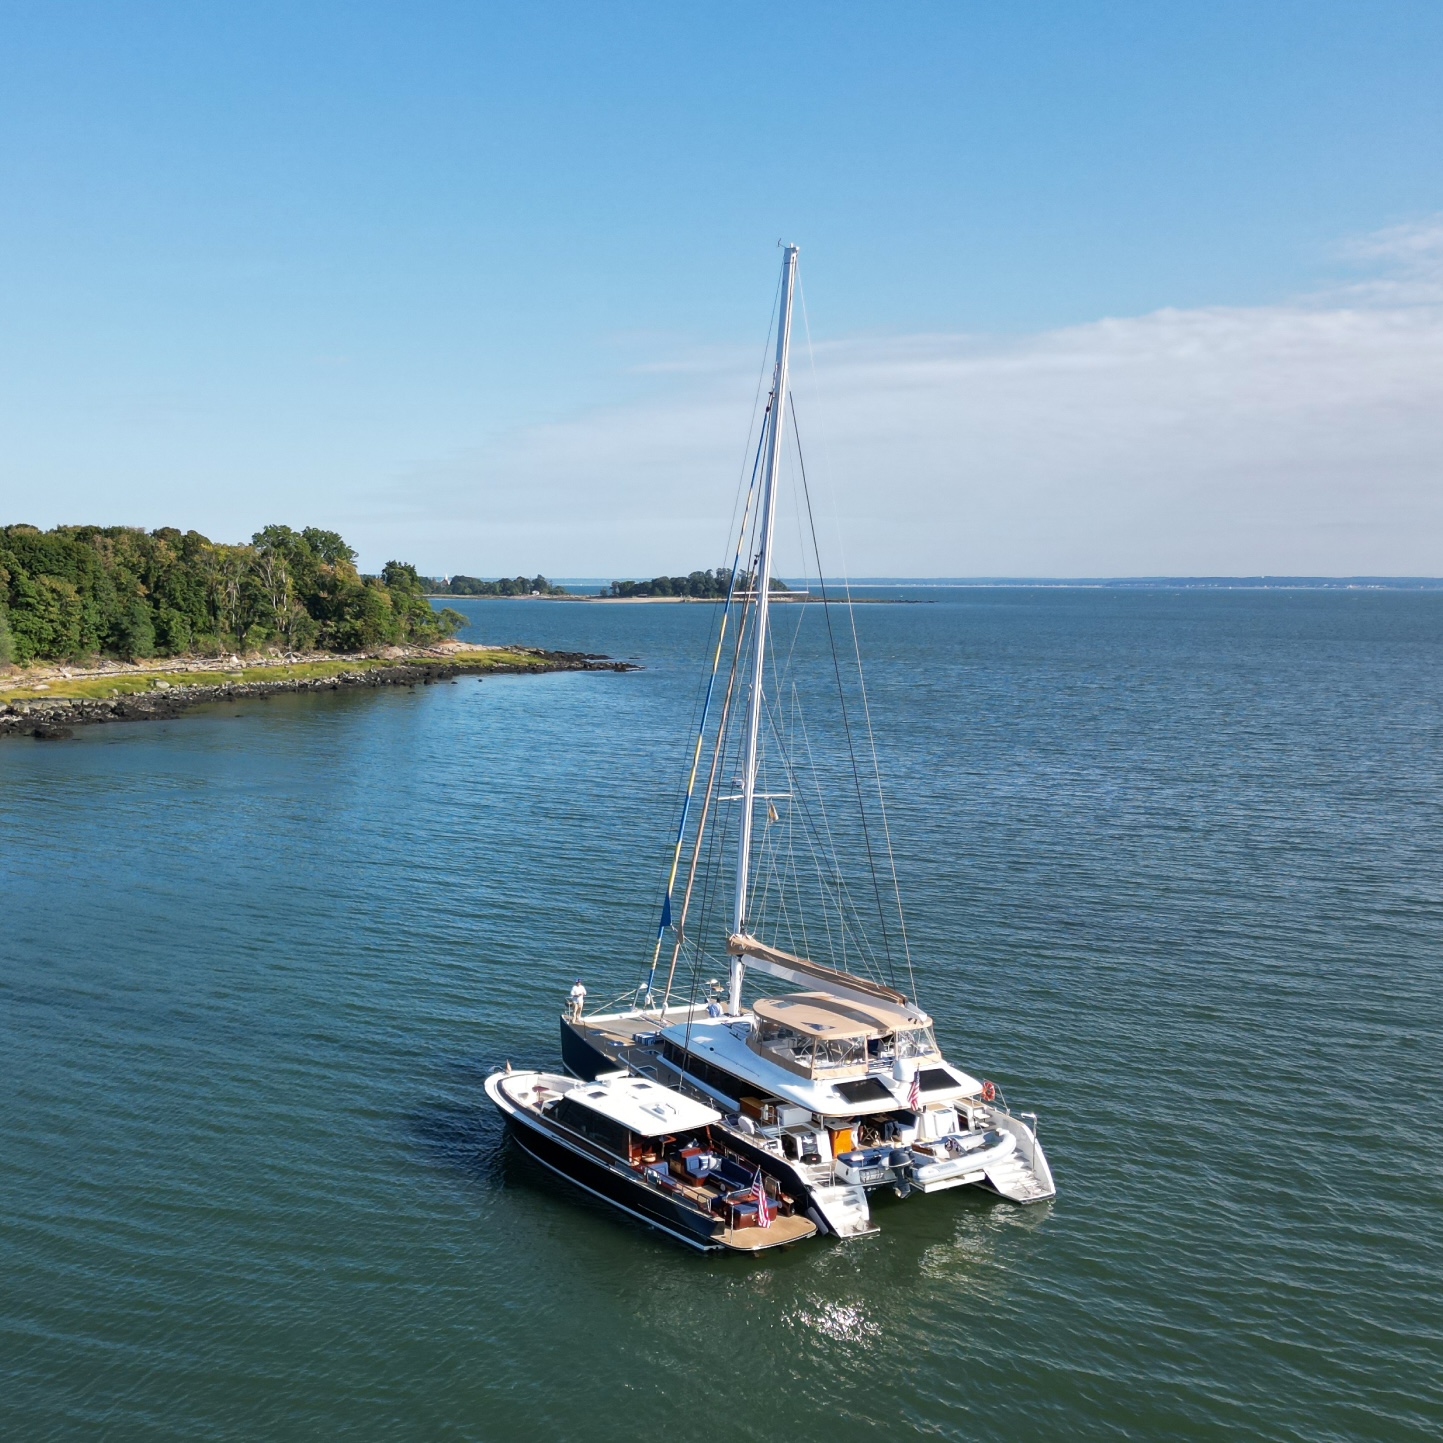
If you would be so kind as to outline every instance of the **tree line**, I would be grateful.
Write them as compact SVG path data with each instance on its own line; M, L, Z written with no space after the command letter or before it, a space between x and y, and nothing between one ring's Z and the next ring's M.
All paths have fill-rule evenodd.
M450 636L466 619L453 610L434 611L415 567L392 560L378 576L362 575L355 566L356 554L335 531L272 525L254 534L249 544L219 544L196 532L164 527L151 532L131 527L61 526L45 532L28 525L0 526L0 663L83 659L104 654L129 660L187 654L214 655L278 645L294 651L321 649L351 653L389 644L424 642Z
M686 597L702 599L726 599L731 581L731 567L719 567L711 571L704 570L694 571L686 576L660 576L647 581L613 581L601 591L600 596L615 598L642 597ZM738 578L738 590L751 590L753 581L750 573L742 573ZM786 592L791 589L783 582L773 576L768 589L772 592Z
M614 580L600 590L599 595L605 598L654 597L686 597L700 599L725 599L732 575L729 566L712 570L697 570L685 576L658 576L648 581ZM551 582L543 575L485 580L467 575L456 575L449 578L422 578L429 594L484 597L512 597L536 595L568 595L566 589ZM773 577L770 589L774 592L787 592L790 587ZM739 576L739 589L746 590L752 585L750 573Z
M424 578L424 584L431 595L490 596L568 595L565 588L555 585L542 575L530 579L524 576L486 580L466 575L456 575L449 578Z

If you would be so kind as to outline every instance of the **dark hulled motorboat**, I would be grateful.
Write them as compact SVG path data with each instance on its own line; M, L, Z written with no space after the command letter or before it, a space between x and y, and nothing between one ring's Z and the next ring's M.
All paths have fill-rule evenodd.
M797 1199L783 1187L776 1170L746 1155L724 1138L719 1112L648 1079L615 1072L586 1082L558 1074L504 1070L487 1077L486 1092L506 1117L516 1141L537 1161L598 1197L694 1248L752 1253L804 1240L817 1233L816 1224L797 1210Z

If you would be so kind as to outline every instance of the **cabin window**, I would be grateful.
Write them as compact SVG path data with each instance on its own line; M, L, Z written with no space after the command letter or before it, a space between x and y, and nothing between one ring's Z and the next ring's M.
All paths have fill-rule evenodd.
M758 1025L758 1041L765 1048L793 1065L812 1073L866 1065L866 1044L863 1038L830 1038L805 1035L771 1019L761 1019Z
M732 1099L737 1089L738 1080L693 1054L687 1052L668 1039L662 1043L662 1055L680 1071L689 1075L714 1090L723 1097Z
M866 1062L865 1038L826 1039L815 1040L814 1065L816 1071L847 1067L864 1066Z
M632 1141L629 1131L619 1123L567 1098L555 1114L558 1121L607 1150L623 1157L628 1156Z
M931 1026L897 1032L895 1040L895 1054L898 1059L910 1059L936 1055L937 1047Z
M799 1066L810 1069L812 1062L812 1049L813 1039L770 1019L760 1019L758 1026L758 1040L762 1046Z

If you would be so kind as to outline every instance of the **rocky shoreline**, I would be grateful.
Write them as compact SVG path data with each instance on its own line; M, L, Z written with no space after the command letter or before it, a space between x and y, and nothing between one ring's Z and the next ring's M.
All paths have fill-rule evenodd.
M473 657L439 660L405 660L317 677L298 676L256 681L227 681L210 684L156 680L153 690L112 697L93 698L39 697L0 703L0 736L24 736L52 740L70 738L75 726L114 722L174 719L192 707L206 703L269 697L276 694L364 687L429 685L465 675L531 674L564 671L631 671L637 667L601 655L515 647L505 652L525 658L517 661Z

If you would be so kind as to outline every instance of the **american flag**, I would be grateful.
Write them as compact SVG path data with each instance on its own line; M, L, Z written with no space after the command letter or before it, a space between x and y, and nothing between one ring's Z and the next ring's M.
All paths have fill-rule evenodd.
M774 1217L774 1212L769 1203L761 1171L758 1167L755 1177L754 1188L757 1205L757 1225L762 1228L770 1228Z
M908 1098L908 1104L911 1109L915 1111L920 1110L920 1092L918 1078L914 1075L910 1084Z

